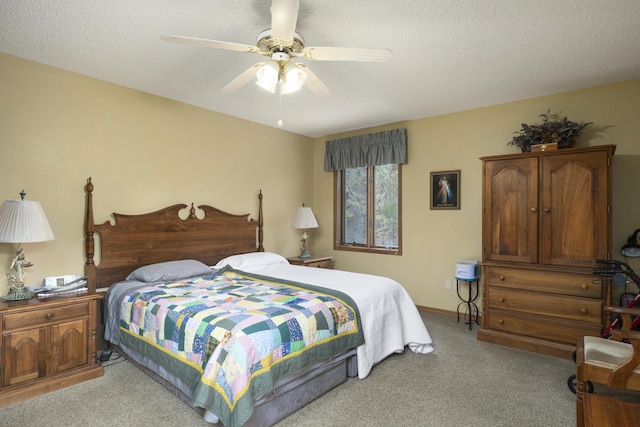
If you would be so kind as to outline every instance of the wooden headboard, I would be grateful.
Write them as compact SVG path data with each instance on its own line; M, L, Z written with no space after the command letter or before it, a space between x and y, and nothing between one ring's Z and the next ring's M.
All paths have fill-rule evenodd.
M94 224L92 200L94 187L89 177L85 186L86 198L85 227L85 266L84 270L90 290L107 287L122 280L135 269L144 265L174 260L191 259L199 260L208 265L214 265L220 260L231 255L251 252L264 251L263 234L262 192L258 194L259 206L258 221L249 218L249 214L233 215L207 205L198 206L205 214L203 219L198 219L192 202L188 217L184 220L179 217L179 212L189 206L184 204L176 204L151 213L136 215L112 214L116 222L112 225L109 220L102 224ZM95 232L99 234L100 256L100 263L96 266L94 259L96 243L94 237Z

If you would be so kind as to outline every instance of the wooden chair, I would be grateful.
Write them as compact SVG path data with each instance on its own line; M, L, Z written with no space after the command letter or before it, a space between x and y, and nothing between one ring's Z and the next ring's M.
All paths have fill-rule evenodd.
M587 393L584 395L585 417L585 427L602 427L606 426L619 427L638 427L640 419L640 405L595 394Z
M608 339L590 336L585 336L578 340L578 345L576 355L577 402L576 406L577 414L577 427L585 426L584 413L584 397L587 387L587 382L602 384L616 389L640 391L640 332L631 330L632 316L640 316L640 309L635 308L617 307L606 306L603 310L620 315L622 319L622 329L612 329L612 336Z

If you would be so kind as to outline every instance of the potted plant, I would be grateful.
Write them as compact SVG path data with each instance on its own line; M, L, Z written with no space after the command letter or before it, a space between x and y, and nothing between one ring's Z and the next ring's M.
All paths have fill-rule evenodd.
M588 126L593 122L578 123L570 120L566 117L561 117L556 114L551 114L550 109L545 113L540 115L542 118L542 123L529 125L522 123L522 127L508 144L517 146L523 152L530 152L532 145L556 143L559 149L572 147L576 144L576 139L584 130Z

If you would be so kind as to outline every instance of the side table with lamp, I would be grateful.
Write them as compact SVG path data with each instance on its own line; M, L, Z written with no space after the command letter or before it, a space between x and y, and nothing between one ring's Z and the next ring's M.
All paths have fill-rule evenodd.
M318 224L310 207L305 207L303 202L302 207L297 208L295 216L292 224L292 228L299 229L303 229L304 231L300 238L302 242L302 247L301 254L296 257L288 257L289 264L317 268L332 268L333 258L330 256L312 256L309 252L307 244L308 236L307 229L312 228L318 228Z
M302 241L302 249L299 258L307 258L311 257L310 253L309 253L307 244L308 236L307 229L314 228L318 228L318 224L312 211L310 207L305 207L303 202L302 207L298 207L292 224L292 228L297 229L303 229L304 231L299 240Z
M7 275L10 289L8 294L1 298L5 301L14 301L32 298L33 293L29 292L24 284L25 268L33 265L26 259L21 244L26 243L42 242L53 240L55 237L41 205L38 201L24 200L26 194L23 189L20 194L22 200L6 200L0 208L0 243L13 243L19 245L16 254L10 266L10 271Z
M21 191L22 200L6 200L0 208L0 243L18 243L18 249L7 274L10 288L9 293L1 298L0 305L0 391L0 408L5 406L103 375L103 368L97 362L98 303L103 295L92 292L70 297L61 295L42 299L33 297L25 285L25 268L32 265L25 256L21 244L54 240L54 235L39 202L24 200L25 192Z

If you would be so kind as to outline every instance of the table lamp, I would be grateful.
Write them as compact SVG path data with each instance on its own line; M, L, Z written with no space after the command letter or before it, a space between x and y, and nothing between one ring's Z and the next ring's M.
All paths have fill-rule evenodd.
M34 295L26 289L24 282L25 273L24 268L32 266L31 262L26 259L21 244L26 243L49 241L54 239L54 235L39 201L24 200L24 189L20 194L21 200L6 200L0 207L0 243L18 243L18 248L16 254L11 263L10 270L7 274L10 289L8 294L1 298L5 301L14 301L28 299Z
M304 231L300 238L302 242L302 250L299 258L307 258L312 257L308 251L307 242L308 238L307 229L312 228L318 228L318 224L312 211L310 207L305 207L303 202L302 207L297 208L295 216L292 224L292 228L299 229L304 229Z

